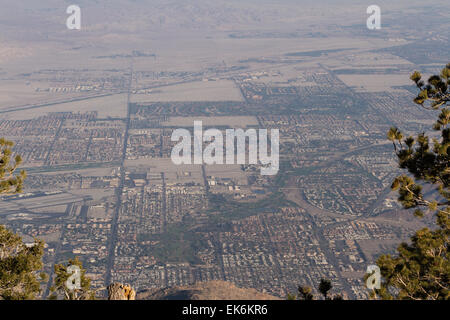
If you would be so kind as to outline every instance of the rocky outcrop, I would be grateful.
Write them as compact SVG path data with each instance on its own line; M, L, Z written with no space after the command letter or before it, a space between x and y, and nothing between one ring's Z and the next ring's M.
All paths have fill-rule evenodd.
M108 300L135 300L136 296L136 292L133 290L131 286L125 285L118 283L112 283L112 284L108 286L107 291L108 289Z

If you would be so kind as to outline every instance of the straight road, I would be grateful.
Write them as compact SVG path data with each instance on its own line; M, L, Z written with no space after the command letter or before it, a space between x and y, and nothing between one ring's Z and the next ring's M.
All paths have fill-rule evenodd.
M123 189L125 181L125 164L127 147L128 139L128 133L130 126L130 100L132 91L133 71L133 65L131 65L130 71L130 75L127 100L127 111L126 126L124 136L124 140L121 160L120 171L120 178L118 187L116 190L116 204L112 221L112 226L111 233L108 246L108 253L106 269L105 284L107 286L111 283L112 273L113 267L114 267L115 249L117 241L118 223L119 216L122 203L122 197Z

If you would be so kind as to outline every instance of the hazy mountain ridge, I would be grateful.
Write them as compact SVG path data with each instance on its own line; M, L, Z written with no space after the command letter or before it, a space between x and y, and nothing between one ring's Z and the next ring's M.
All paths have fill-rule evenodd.
M0 23L4 34L16 30L23 32L25 28L34 37L47 36L66 32L64 22L68 16L65 11L70 4L79 5L82 9L82 18L84 30L104 32L132 32L146 30L155 32L184 29L200 31L206 28L213 30L235 30L251 28L304 28L307 24L316 25L319 20L321 24L333 25L338 24L360 24L365 22L367 5L348 1L323 1L317 2L308 0L298 1L288 1L284 0L272 1L230 1L216 0L212 1L200 0L172 1L150 0L136 1L128 0L106 1L85 1L79 0L73 3L50 0L36 2L26 0L18 2L3 4L0 13ZM377 4L387 9L383 11L385 20L391 19L393 14L401 13L402 4L397 5L390 2L381 1ZM438 14L438 1L431 1L427 9ZM422 6L421 2L410 1L410 9L415 10L418 6ZM43 34L43 30L49 30Z

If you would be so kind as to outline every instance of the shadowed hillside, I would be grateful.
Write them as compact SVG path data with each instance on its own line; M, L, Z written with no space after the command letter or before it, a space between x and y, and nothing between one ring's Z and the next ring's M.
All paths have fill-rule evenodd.
M280 298L259 292L254 289L244 289L236 287L234 284L222 281L210 281L208 282L203 282L190 286L184 286L162 289L158 289L142 291L137 294L137 300L279 300Z

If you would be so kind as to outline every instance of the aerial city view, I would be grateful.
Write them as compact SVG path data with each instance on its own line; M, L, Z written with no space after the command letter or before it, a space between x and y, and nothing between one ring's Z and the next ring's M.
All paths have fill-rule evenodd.
M43 240L42 270L46 275L35 298L46 299L53 293L58 271L56 264L67 265L76 258L99 297L107 297L106 288L112 283L128 284L143 299L168 288L188 288L200 283L227 284L276 299L286 299L304 285L317 294L320 279L328 279L332 284L331 292L351 301L371 298L364 276L382 254L396 255L398 246L421 228L436 229L436 218L431 214L419 219L398 199L399 193L391 188L395 178L408 172L399 167L396 140L388 140L388 131L395 126L406 137L425 132L438 140L439 132L432 129L443 106L429 110L413 102L420 90L409 77L418 70L426 81L432 75L439 74L450 61L450 3L442 0L410 1L206 0L25 1L3 1L0 5L0 137L12 142L11 151L23 158L16 171L26 170L21 192L5 192L0 195L0 224L21 238L25 246L32 247L36 239ZM448 154L443 189L448 191ZM450 300L448 277L441 289ZM425 188L426 195L435 189Z

